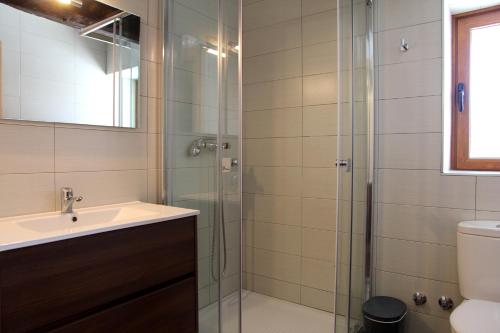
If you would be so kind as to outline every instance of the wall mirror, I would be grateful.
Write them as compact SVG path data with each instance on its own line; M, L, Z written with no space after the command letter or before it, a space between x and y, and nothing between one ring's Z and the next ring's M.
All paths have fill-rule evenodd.
M139 111L140 23L139 17L95 0L0 0L0 118L8 119L136 128Z

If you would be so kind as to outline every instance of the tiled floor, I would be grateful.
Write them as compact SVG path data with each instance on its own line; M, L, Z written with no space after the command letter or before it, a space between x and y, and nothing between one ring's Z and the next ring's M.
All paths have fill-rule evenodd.
M243 333L334 333L334 320L333 314L293 303L288 302L256 293L245 291L242 299L243 321ZM225 298L222 307L222 314L229 314L224 317L223 333L237 333L237 309L238 305L236 295ZM200 311L200 333L217 333L216 325L218 317L216 303Z

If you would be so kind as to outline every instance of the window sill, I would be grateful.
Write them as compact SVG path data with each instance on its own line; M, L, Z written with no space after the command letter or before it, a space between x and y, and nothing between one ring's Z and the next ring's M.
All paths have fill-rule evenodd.
M488 177L495 176L500 176L500 171L476 171L456 170L442 170L441 172L443 176L444 175L455 176L453 175L460 176L490 176Z

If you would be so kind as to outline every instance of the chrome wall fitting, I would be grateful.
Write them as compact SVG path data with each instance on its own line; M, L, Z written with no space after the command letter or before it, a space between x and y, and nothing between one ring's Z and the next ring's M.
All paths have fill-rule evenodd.
M417 306L424 305L427 301L427 296L424 294L420 292L415 292L412 297L414 302Z
M408 41L404 38L401 39L400 49L402 52L406 52L409 51L409 45Z
M454 304L453 300L450 297L442 296L438 299L438 303L440 307L444 310L449 310L453 308Z

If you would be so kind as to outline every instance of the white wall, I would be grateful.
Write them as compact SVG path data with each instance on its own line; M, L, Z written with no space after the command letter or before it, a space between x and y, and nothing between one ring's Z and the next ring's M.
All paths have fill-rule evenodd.
M441 175L442 105L442 68L443 64L442 31L442 2L435 0L377 0L377 25L378 57L377 61L378 87L377 133L378 145L378 183L377 204L376 293L402 298L410 307L409 332L449 332L448 316L450 312L441 310L437 304L438 297L444 295L452 297L457 306L462 300L458 288L456 245L456 225L463 220L493 218L500 218L500 206L497 199L500 193L500 178L489 177ZM415 307L411 298L414 291L424 292L428 297L427 305ZM410 49L406 54L399 50L400 40L403 36L409 41Z
M70 186L86 198L76 206L81 207L135 200L156 202L158 198L160 123L160 101L161 54L158 42L160 9L158 0L148 0L134 1L116 0L111 4L141 15L141 58L141 116L139 129L124 129L52 123L27 122L0 120L0 217L40 212L55 211L59 206L59 189L63 186Z

